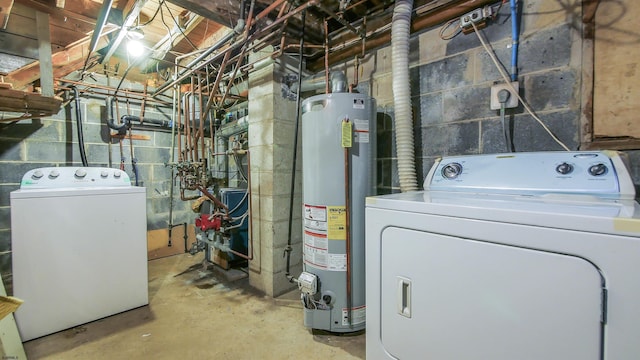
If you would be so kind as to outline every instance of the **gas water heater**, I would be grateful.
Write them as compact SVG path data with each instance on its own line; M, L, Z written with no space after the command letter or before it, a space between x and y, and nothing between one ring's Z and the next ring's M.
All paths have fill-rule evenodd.
M376 176L373 164L375 152L375 100L363 94L335 92L311 97L302 102L303 213L303 252L304 270L298 279L298 286L301 291L304 308L304 325L309 328L337 332L354 332L365 328L365 244L364 219L365 197L373 195Z

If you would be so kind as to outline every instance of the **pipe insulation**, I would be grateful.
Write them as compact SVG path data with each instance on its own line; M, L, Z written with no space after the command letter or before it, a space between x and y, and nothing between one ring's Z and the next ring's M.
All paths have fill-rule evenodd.
M392 20L391 40L392 52L392 82L395 116L396 144L398 160L398 170L401 192L418 190L417 178L415 164L414 139L409 76L409 40L413 0L398 0L395 5Z

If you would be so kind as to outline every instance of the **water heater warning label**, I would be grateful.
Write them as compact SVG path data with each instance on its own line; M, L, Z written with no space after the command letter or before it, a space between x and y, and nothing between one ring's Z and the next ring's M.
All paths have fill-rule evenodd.
M346 240L346 208L343 206L332 206L328 207L327 206L328 216L327 228L328 232L328 238L332 240Z
M304 226L305 230L308 230L321 233L326 234L327 230L327 206L317 206L306 204L304 204Z
M354 127L354 141L360 143L370 143L369 136L369 121L367 120L353 119Z
M364 323L366 320L366 306L363 305L358 307L352 308L351 313L351 325L356 325ZM342 326L349 326L348 312L348 308L342 308Z
M304 230L304 260L305 264L322 269L328 269L328 243L326 234L313 233L312 231Z

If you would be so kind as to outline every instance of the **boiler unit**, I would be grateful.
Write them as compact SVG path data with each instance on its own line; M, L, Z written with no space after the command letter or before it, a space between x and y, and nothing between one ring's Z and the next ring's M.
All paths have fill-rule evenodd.
M302 102L303 213L303 248L304 272L298 277L298 285L301 291L304 308L304 323L306 327L336 332L351 332L365 329L364 201L366 196L373 194L375 179L375 168L372 164L375 148L375 100L363 94L333 92L311 97Z
M640 282L640 207L634 199L635 188L621 154L614 152L547 152L543 153L516 153L445 157L435 163L425 181L423 192L412 192L367 198L366 220L367 292L366 359L481 359L502 360L637 359L640 353Z

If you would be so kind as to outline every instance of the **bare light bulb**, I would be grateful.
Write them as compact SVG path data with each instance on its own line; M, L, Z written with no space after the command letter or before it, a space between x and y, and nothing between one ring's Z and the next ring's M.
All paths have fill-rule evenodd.
M127 43L127 50L129 54L130 55L134 57L138 57L142 55L144 51L144 47L143 47L142 43L136 40L129 40Z

